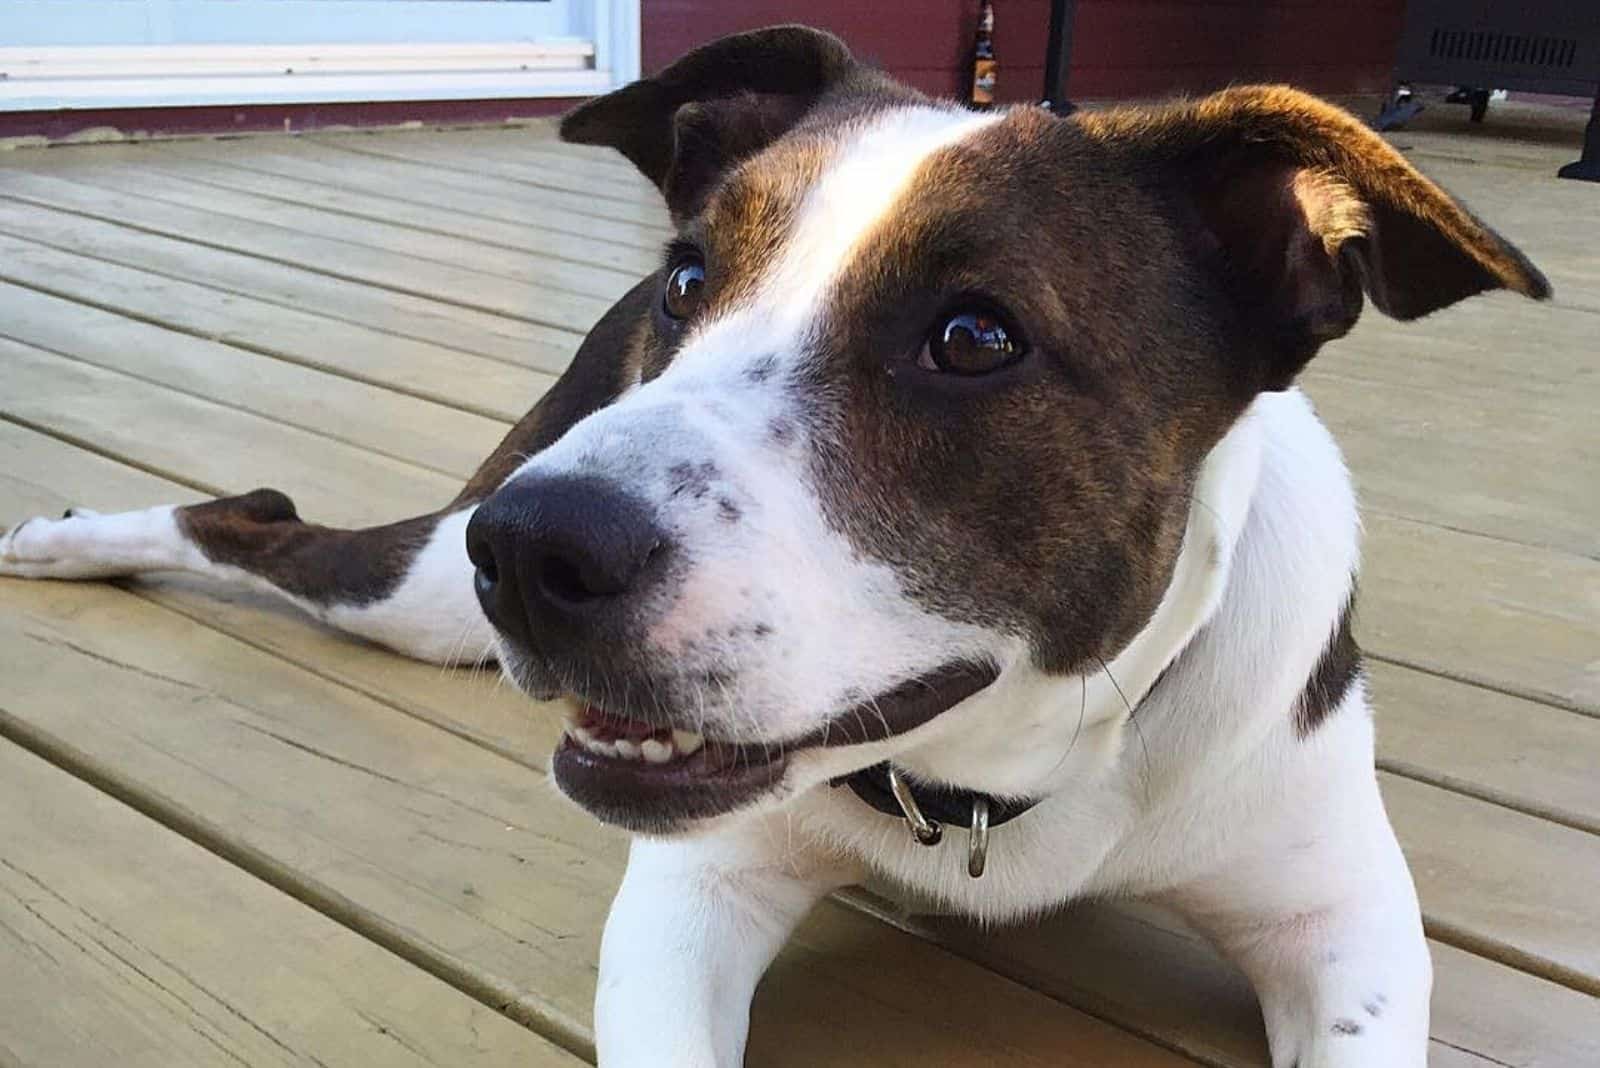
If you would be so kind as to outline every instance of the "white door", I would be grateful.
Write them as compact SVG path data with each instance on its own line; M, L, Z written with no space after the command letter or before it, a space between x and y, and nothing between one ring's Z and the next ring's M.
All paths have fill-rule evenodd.
M638 76L638 0L0 0L0 111L70 107L135 107L359 100L432 99L589 95L618 86Z

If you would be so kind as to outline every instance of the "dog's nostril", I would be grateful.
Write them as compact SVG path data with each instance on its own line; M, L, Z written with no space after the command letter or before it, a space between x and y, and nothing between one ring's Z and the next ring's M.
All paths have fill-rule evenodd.
M547 555L539 564L538 579L546 594L560 601L570 604L583 603L604 595L606 591L595 589L591 583L587 582L579 566L561 556Z
M475 589L480 599L490 597L494 594L498 581L498 570L492 561L477 567L474 576Z

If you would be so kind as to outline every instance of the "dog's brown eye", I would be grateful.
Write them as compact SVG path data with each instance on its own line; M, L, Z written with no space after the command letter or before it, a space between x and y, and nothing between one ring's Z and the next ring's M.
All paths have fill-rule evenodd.
M662 306L670 318L681 321L690 317L699 308L705 277L704 263L697 257L680 260L669 272Z
M1011 335L998 317L989 311L961 311L946 318L936 327L919 357L918 364L928 370L968 376L987 374L1013 363L1023 355L1023 348Z

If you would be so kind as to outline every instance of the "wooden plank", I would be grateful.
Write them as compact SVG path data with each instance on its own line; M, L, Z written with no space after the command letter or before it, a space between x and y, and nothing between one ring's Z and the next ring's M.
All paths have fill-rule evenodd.
M200 242L200 247L252 256L334 278L376 286L422 299L453 303L465 308L519 318L577 332L585 331L610 307L611 301L596 297L553 291L545 287L436 263L401 259L383 252L347 243L322 243L291 231L280 231L276 236L263 232L250 241L221 237L218 241ZM0 229L17 236L38 237L40 225L57 235L53 242L59 246L112 227L124 230L124 240L171 240L181 248L193 247L195 242L48 207L35 202L0 199ZM256 227L254 223L231 224L219 215L213 225L218 234ZM0 172L0 183L42 180L37 176ZM185 210L151 201L145 213Z
M1368 664L1369 684L1377 714L1379 765L1386 770L1506 806L1600 835L1600 777L1595 774L1596 757L1600 755L1600 720L1385 663Z
M640 277L656 268L661 257L653 250L557 231L525 221L494 219L455 210L449 203L424 205L369 193L330 187L316 182L241 169L200 160L148 157L149 162L84 162L60 165L60 173L75 180L109 185L112 178L127 180L135 175L170 184L164 192L176 197L192 187L251 194L277 205L288 204L411 228L424 233L457 235L487 245L613 268ZM43 169L31 160L26 164L31 171Z
M1140 1031L1207 1064L1243 1068L1267 1064L1261 1029L1247 1025L1260 1014L1247 981L1196 934L1158 910L1141 906L1079 905L1040 924L983 931L944 918L902 915L867 901L864 906L898 924L1036 989L1080 1004L1099 1017L1126 1025L1135 1020ZM1600 1059L1600 1000L1433 940L1430 944L1435 974L1429 1062L1434 1065L1454 1063L1453 1055L1506 1068L1574 1068Z
M317 181L330 186L365 191L423 203L444 202L457 209L520 221L538 220L539 225L579 235L589 233L606 240L641 247L661 244L671 234L663 207L652 204L629 206L613 201L595 202L570 193L541 190L490 175L459 174L395 160L352 161L351 154L293 141L262 143L210 142L162 146L181 156L252 170Z
M1371 514L1366 519L1362 592L1357 614L1357 633L1364 646L1382 658L1591 714L1600 713L1600 672L1595 671L1595 652L1600 646L1600 561L1583 557Z
M23 749L3 741L0 751L0 964L0 1047L9 1063L66 1066L104 1064L166 1068L220 1065L500 1065L577 1066L580 1060Z
M530 320L481 311L334 278L298 268L143 233L81 217L0 201L0 231L21 239L285 306L527 366L541 367L574 351L581 333L535 323Z
M368 281L389 275L378 268L376 252L415 273L408 285L449 289L453 278L484 283L485 275L538 286L553 301L569 293L615 301L637 281L637 274L565 259L536 256L439 233L426 233L373 220L355 220L344 215L190 183L175 182L159 172L121 167L46 173L0 168L0 194L190 241Z
M1380 773L1386 805L1405 850L1423 903L1425 925L1433 937L1515 966L1600 998L1600 915L1595 908L1595 881L1600 875L1600 837L1538 819L1402 777Z
M561 190L608 199L635 202L643 200L654 188L611 171L588 167L577 169L559 158L528 152L487 154L480 151L460 151L466 146L419 142L405 144L384 140L355 141L311 137L305 141L327 148L385 160L394 160L462 173L480 175L486 173L542 188Z
M0 699L10 730L74 752L75 764L192 835L259 858L260 875L295 887L302 900L346 902L348 926L404 932L402 952L508 997L509 1014L563 1035L586 1039L598 936L609 892L620 872L622 841L551 795L539 775L108 586L8 582L0 586L8 609L0 618ZM884 934L829 903L808 920L755 1007L755 1063L813 1065L842 1049L882 1051L883 1063L917 1065L934 1049L941 1063L983 1065L998 1048L1017 1064L1059 1064L1062 1050L1082 1049L1085 1063L1169 1068L1187 1062L914 940ZM825 1030L794 1005L830 1006ZM875 997L840 998L839 990L870 987ZM988 1007L980 1019L961 1011L976 1002ZM877 982L886 973L907 981Z
M556 119L550 118L504 127L405 128L333 130L302 134L302 139L319 143L364 147L429 148L442 155L458 158L468 155L501 153L521 158L535 158L552 162L566 172L602 174L617 180L630 180L646 191L654 188L624 156L609 148L567 143L558 140Z
M7 318L0 325L0 332L45 348L76 352L75 336L54 313L59 307L54 298L95 309L126 322L144 322L353 379L505 421L516 421L555 379L552 374L288 308L0 235L0 278L5 284ZM27 308L50 309L50 314L28 315Z
M521 169L514 175L506 168L484 169L461 165L472 158L471 150L413 155L397 145L394 152L381 149L358 154L313 138L301 138L289 143L273 142L294 157L333 166L350 163L353 156L384 172L496 190L529 204L555 211L574 211L597 218L632 222L648 229L671 230L671 223L664 204L649 184L641 185L632 177L618 179L611 170L589 171L586 181L576 180L564 172Z
M1248 992L1228 969L1185 960L1162 931L1137 937L1148 923L1116 920L1103 937L1065 920L1048 925L1042 935L1031 928L998 937L990 963L1025 983L1044 982L1049 970L1035 958L1073 966L1069 982L1044 988L1101 1016L1115 1008L1114 1018L1168 1042L1189 1034L1194 1041L1181 1047L1215 1064L1259 1064L1259 1035ZM163 603L316 672L523 762L540 763L555 735L552 721L535 719L526 702L484 677L472 678L394 659L306 625L301 618L265 608L259 598L237 594L221 601L196 580L174 580L138 587ZM1471 958L1435 943L1440 991L1454 991L1438 1011L1458 1024L1434 1032L1441 1041L1472 1047L1507 1064L1551 1065L1585 1063L1562 1056L1600 1033L1576 1007L1597 1005L1590 999L1487 962L1475 971ZM161 498L158 484L129 490L110 461L71 452L59 444L0 426L0 496L20 501L19 513L53 512L76 500L67 484L126 508ZM1500 1030L1497 1002L1518 986L1526 1014ZM61 471L47 484L6 482L6 472ZM1530 1041L1537 1031L1520 1026L1535 1021L1547 1032L1547 1047ZM1556 1051L1549 1059L1520 1059L1530 1048ZM1042 949L1033 957L1018 954L1035 943ZM989 946L989 938L973 936L967 942ZM1487 701L1508 700L1488 693Z
M1430 317L1425 329L1369 315L1350 338L1330 346L1308 371L1306 388L1346 452L1367 508L1600 558L1600 494L1572 492L1575 473L1600 467L1600 430L1587 415L1594 401L1584 384L1592 374L1589 340L1597 328L1594 314L1509 299L1481 299Z
M292 494L307 516L336 525L372 525L427 511L453 498L461 480L362 450L334 440L46 353L11 341L0 341L0 362L5 368L7 389L0 397L0 414L43 429L71 441L84 442L210 493L241 492L277 481L272 477L293 467Z
M98 309L0 283L0 301L7 309L0 335L102 368L328 437L365 450L466 480L506 433L506 423L240 349L177 333Z

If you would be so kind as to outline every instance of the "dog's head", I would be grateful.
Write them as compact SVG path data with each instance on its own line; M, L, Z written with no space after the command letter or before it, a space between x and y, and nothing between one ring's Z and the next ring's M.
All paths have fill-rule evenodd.
M1174 579L1200 466L1259 391L1284 389L1323 343L1350 330L1367 296L1388 315L1411 319L1486 289L1546 295L1546 282L1525 259L1345 113L1288 88L1241 88L1186 103L1057 117L1034 107L981 115L929 100L855 63L837 39L798 27L728 37L565 118L564 138L618 148L661 188L679 231L661 267L568 375L610 380L606 400L520 468L474 517L469 543L508 673L533 694L573 696L576 720L554 764L559 785L602 818L647 832L672 831L884 759L959 704L968 711L1018 678L1068 680L1113 658L1149 625Z

